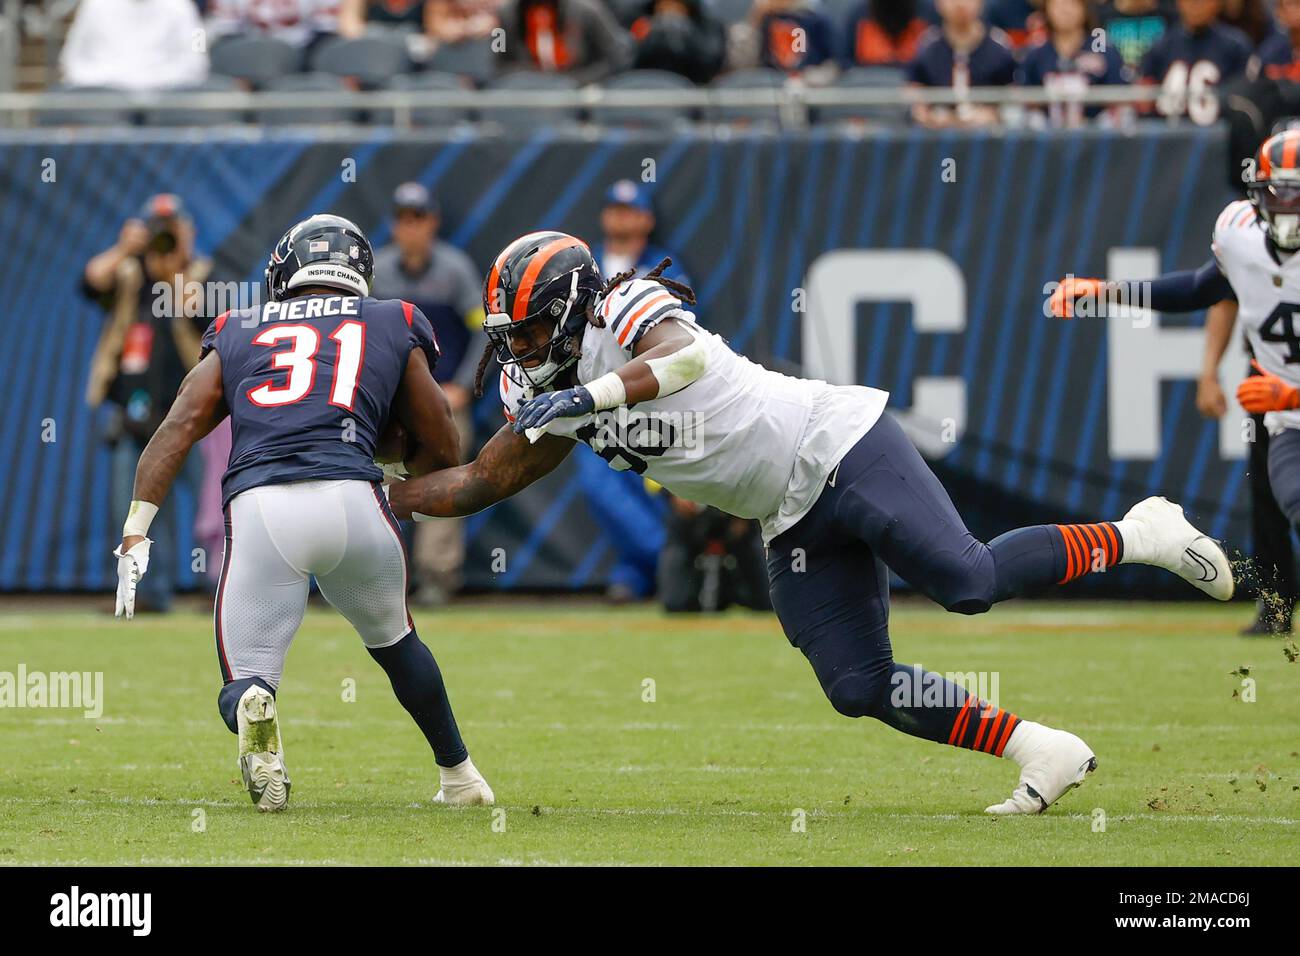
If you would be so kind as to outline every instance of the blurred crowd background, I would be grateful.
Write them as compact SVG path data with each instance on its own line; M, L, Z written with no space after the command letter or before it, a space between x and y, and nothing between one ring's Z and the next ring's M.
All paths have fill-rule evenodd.
M1253 101L1300 77L1300 0L863 0L196 0L6 0L10 16L9 87L24 90L249 90L326 93L348 89L438 91L478 88L568 90L591 86L663 90L665 110L690 118L690 111L672 109L672 91L704 86L723 88L839 87L853 89L1040 87L1067 97L1092 87L1137 84L1157 87L1160 96L1134 106L1060 105L1027 111L1030 122L1068 125L1182 115L1202 125L1219 118L1219 89L1240 86ZM994 105L914 106L824 109L815 119L978 126L1006 119ZM135 116L147 122L301 122L292 112L238 115L214 110L202 116ZM637 123L637 111L587 111L577 107L543 114L547 123L567 118ZM110 110L58 115L54 121L115 122L123 118ZM473 117L473 111L434 112L420 114L429 124ZM312 118L368 119L341 111ZM525 110L518 122L538 121Z

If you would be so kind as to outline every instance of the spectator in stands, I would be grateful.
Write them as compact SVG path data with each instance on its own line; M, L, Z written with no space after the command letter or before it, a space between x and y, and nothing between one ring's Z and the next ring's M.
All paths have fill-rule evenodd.
M613 73L626 69L632 60L632 39L600 0L508 0L500 9L500 20L506 31L504 58L506 68L525 69L567 73L581 85L596 83Z
M393 28L404 28L414 31L424 30L426 0L341 0L338 13L339 33L347 38L355 38L363 35L367 27L372 24Z
M1276 27L1273 17L1265 0L1223 0L1223 5L1219 17L1220 22L1228 26L1235 27L1245 33L1253 48L1257 48L1268 36L1275 32Z
M763 66L789 74L799 74L809 83L828 83L838 71L839 45L835 28L831 22L811 0L756 0L747 19L732 26L731 63L733 67Z
M209 279L211 262L194 256L194 226L175 195L163 194L152 197L139 217L126 221L115 244L92 258L83 269L82 291L104 309L107 319L93 355L86 396L91 409L108 408L103 438L112 448L111 494L115 510L122 513L133 497L134 470L140 454L167 413L184 376L199 358L202 333L213 316L190 315L183 305L191 300L187 291L177 303L174 291ZM171 495L152 524L151 535L162 543L156 560L140 584L135 611L166 611L171 604L178 547L175 507L176 495ZM188 486L196 479L192 468L182 472L181 483Z
M1015 60L1003 35L986 27L981 19L982 0L937 0L942 26L929 32L906 71L909 84L919 87L948 87L961 91L972 87L1008 85L1014 81ZM956 106L931 106L918 103L913 108L913 118L918 124L932 128L987 125L998 121L999 113L995 107L980 104L960 103Z
M580 449L575 458L580 486L590 514L603 531L616 556L607 580L607 597L614 602L646 597L655 593L657 567L664 540L665 505L660 494L650 491L640 476L630 471L614 471L595 452ZM631 269L642 275L655 267L665 257L673 258L673 263L663 275L689 285L690 279L676 256L651 241L657 223L650 191L647 185L631 180L619 180L607 188L600 219L601 243L592 250L604 276L608 278Z
M1004 32L1012 49L1018 56L1025 50L1047 40L1043 0L992 0L986 12L986 25Z
M1037 86L1067 94L1079 92L1092 85L1121 84L1125 82L1123 60L1098 29L1095 14L1087 0L1046 0L1045 10L1048 40L1028 50L1017 72L1017 82L1023 85ZM1052 126L1079 126L1087 116L1096 116L1102 111L1102 107L1091 107L1086 110L1077 101L1050 104L1047 114Z
M1136 75L1143 58L1176 19L1175 0L1102 0L1098 6L1098 17L1109 44L1116 48L1130 74Z
M679 74L698 84L707 84L721 71L726 52L726 32L721 22L708 13L700 0L648 0L641 16L632 23L631 33L636 44L633 67L639 69L659 69Z
M441 221L439 207L427 188L416 181L402 184L394 192L393 242L375 252L372 294L379 298L398 298L414 303L432 323L442 354L433 372L449 400L460 434L462 448L467 450L472 437L470 410L474 373L487 336L483 333L482 276L464 252L438 237ZM458 518L418 523L416 527L412 561L417 590L412 599L421 604L440 604L460 587L464 553L463 524Z
M1197 124L1208 125L1219 118L1218 85L1243 74L1252 56L1253 48L1248 38L1239 30L1217 22L1222 0L1178 0L1179 22L1167 30L1143 58L1139 73L1143 82L1160 84L1162 88L1157 108L1163 116L1187 114Z
M143 90L164 89L201 83L208 74L208 62L203 43L202 23L192 0L81 0L60 55L63 82L69 87L92 87Z
M920 14L918 0L864 0L851 11L846 23L844 57L844 66L904 66L914 59L921 39L929 26Z
M208 32L213 41L234 35L254 35L274 38L298 49L306 49L321 38L335 34L338 28L338 0L211 0L207 25Z
M1267 79L1295 83L1300 82L1300 60L1295 53L1300 47L1300 0L1277 0L1276 10L1281 29L1274 30L1260 45L1257 52L1257 72L1261 72Z

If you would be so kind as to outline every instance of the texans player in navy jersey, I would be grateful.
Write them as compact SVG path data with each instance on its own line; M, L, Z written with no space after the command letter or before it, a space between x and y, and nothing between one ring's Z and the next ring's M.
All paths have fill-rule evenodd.
M297 224L280 239L266 268L266 303L217 317L204 336L200 360L183 382L169 413L141 455L118 558L118 616L133 617L135 589L149 562L148 528L194 444L230 414L233 444L222 487L227 537L214 614L218 657L224 683L218 702L222 718L239 739L239 762L245 784L258 810L282 810L290 794L275 699L288 647L303 619L312 575L328 601L352 623L434 751L442 782L434 802L490 805L494 795L469 758L455 721L438 665L416 632L406 606L406 561L401 535L379 483L385 472L374 461L381 437L394 417L406 435L404 468L414 475L459 464L458 438L447 400L431 374L439 352L429 320L409 302L369 298L374 258L369 241L353 222L320 214Z
M1143 82L1161 84L1161 96L1156 106L1163 115L1186 115L1199 125L1210 125L1219 117L1218 86L1244 72L1252 56L1253 48L1245 33L1216 21L1221 8L1221 0L1178 0L1179 22L1168 29L1142 59L1138 74Z

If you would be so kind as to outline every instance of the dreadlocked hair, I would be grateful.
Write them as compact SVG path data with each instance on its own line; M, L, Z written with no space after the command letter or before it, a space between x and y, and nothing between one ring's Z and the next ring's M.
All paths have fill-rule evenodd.
M691 305L697 304L694 291L685 284L662 275L663 270L672 265L671 257L665 257L651 270L643 277L647 280L655 281L673 292L684 302ZM635 277L637 271L633 268L618 274L609 280L603 291L603 295L607 295L619 285Z

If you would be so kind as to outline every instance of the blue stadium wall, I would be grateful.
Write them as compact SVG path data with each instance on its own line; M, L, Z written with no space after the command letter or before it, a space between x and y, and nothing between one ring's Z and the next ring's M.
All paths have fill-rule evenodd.
M98 423L81 398L102 315L76 289L84 260L113 242L121 222L157 190L180 193L195 217L200 246L228 276L259 279L267 248L288 224L312 212L331 210L357 220L380 245L389 237L388 201L395 183L414 178L434 188L444 206L445 234L484 268L501 245L522 232L546 227L593 235L603 188L617 177L640 177L653 158L662 245L679 251L697 286L700 320L756 359L801 362L801 316L791 299L817 257L836 249L934 249L953 261L965 285L965 329L943 333L916 330L906 302L863 303L857 309L853 378L892 391L894 406L908 408L917 376L951 376L964 381L968 421L954 447L935 465L978 535L990 536L1016 523L1114 516L1135 499L1156 492L1181 500L1213 532L1244 548L1247 510L1244 463L1219 457L1217 427L1196 415L1191 378L1173 378L1158 388L1160 453L1154 460L1111 458L1108 436L1108 354L1105 322L1045 320L1041 286L1064 272L1104 274L1110 249L1151 247L1164 269L1193 267L1206 259L1213 220L1230 198L1222 131L1158 129L1139 133L937 134L909 130L861 138L816 129L805 134L653 138L631 132L569 139L544 131L526 140L467 135L418 139L377 132L360 139L286 134L246 139L142 132L108 139L13 133L0 141L0 328L5 353L0 431L0 592L109 589L112 548L123 510L109 501L109 455L95 439ZM578 588L600 583L610 545L588 518L566 467L532 490L469 521L468 584L485 588ZM1093 589L1147 592L1161 585L1150 575L1107 575ZM480 442L498 425L500 406L488 395L476 411ZM175 556L183 584L193 584L186 546ZM506 547L507 573L492 574L490 554ZM57 442L40 440L45 418L57 421ZM1201 323L1199 316L1159 318L1163 326ZM182 524L188 528L194 502L182 500Z

